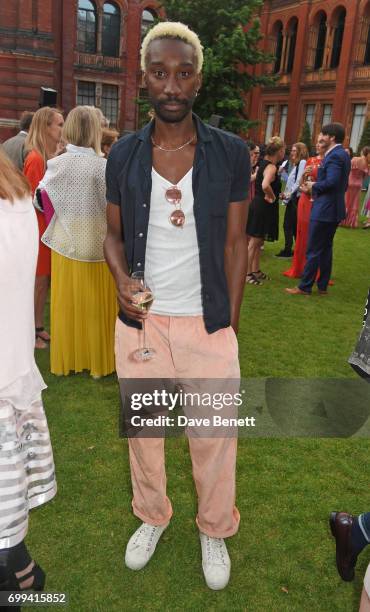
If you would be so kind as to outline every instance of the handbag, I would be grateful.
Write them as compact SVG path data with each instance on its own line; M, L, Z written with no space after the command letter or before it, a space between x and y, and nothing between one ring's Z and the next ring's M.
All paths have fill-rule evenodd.
M48 226L55 212L51 201L46 190L42 188L38 188L35 193L34 202L35 207L39 210L44 213L44 216L46 221L46 225Z

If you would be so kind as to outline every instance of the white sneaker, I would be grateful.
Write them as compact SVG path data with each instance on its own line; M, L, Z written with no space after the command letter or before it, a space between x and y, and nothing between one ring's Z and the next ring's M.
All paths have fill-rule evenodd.
M127 567L133 570L140 570L147 564L154 553L157 544L162 534L168 525L158 526L154 526L143 522L142 524L131 537L126 548L125 559L125 563Z
M228 584L230 576L231 562L224 540L220 538L212 538L200 532L200 537L202 552L202 566L206 583L209 588L213 590L219 590L224 588Z

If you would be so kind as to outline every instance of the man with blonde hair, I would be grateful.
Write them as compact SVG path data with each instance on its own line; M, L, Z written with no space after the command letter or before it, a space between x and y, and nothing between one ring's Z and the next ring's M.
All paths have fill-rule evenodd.
M188 385L188 391L202 390L202 379L210 379L224 391L225 380L238 390L240 374L236 335L246 273L247 247L245 232L250 171L250 159L247 146L240 138L206 125L191 111L202 82L203 51L198 36L182 23L158 23L144 38L141 54L142 69L155 119L137 133L126 136L113 145L107 164L107 209L108 231L105 243L105 255L116 282L120 309L116 330L116 370L124 387L133 379L165 379ZM237 441L235 437L199 437L188 435L198 499L197 525L199 529L205 580L210 589L222 589L229 582L230 562L224 539L237 533L240 518L235 502L235 470ZM143 522L127 544L125 563L130 569L139 570L147 564L172 515L172 506L167 496L163 437L144 437L129 437L130 462L133 491L133 512ZM145 280L154 290L154 301L149 314L137 307L133 293L137 288L130 274L145 271ZM134 360L140 338L138 331L145 322L146 334L155 350L144 353L140 362Z

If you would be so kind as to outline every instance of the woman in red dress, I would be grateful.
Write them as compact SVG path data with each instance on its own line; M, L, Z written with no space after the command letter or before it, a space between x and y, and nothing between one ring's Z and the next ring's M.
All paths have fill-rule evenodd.
M56 109L44 107L35 112L25 144L26 149L29 153L26 158L23 171L29 182L33 194L45 173L47 160L55 156L58 144L61 138L61 133L64 121L61 113ZM36 273L35 292L35 304L36 348L46 348L46 342L51 338L43 328L44 311L49 285L51 270L51 260L50 249L40 241ZM36 209L40 239L46 229L46 222L44 214Z
M306 261L306 254L308 239L308 235L310 218L312 203L310 194L301 193L298 204L297 213L297 234L292 264L290 268L282 273L286 276L293 278L299 278L302 276ZM319 167L324 157L325 149L321 144L317 143L316 148L317 156L309 158L306 165L305 172L302 178L302 183L309 176L311 181L316 181Z

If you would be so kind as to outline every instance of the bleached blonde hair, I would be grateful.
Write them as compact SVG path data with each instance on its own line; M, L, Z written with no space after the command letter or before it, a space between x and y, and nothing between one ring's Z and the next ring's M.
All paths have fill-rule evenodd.
M100 147L102 130L99 118L95 108L93 106L83 105L76 107L70 111L64 125L62 134L64 139L69 143L77 146L93 148L96 153L100 155Z
M196 33L191 30L188 26L180 22L160 22L148 31L142 43L141 50L141 68L144 72L146 68L146 61L148 50L150 43L157 39L179 39L192 46L195 52L197 64L197 70L200 74L203 64L203 48L199 38Z

